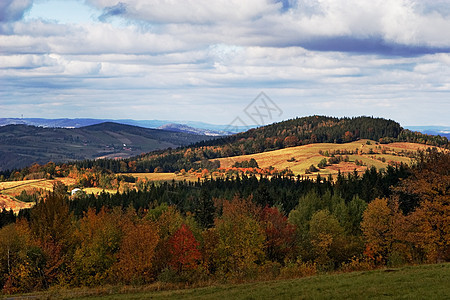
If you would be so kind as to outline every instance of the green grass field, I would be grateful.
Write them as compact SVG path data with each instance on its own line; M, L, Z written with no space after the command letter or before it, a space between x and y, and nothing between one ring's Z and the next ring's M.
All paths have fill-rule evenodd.
M217 285L200 288L154 291L158 289L168 289L162 285L156 285L144 287L106 287L95 289L55 290L39 294L27 295L27 297L69 299L450 299L450 263L445 264L410 266L401 268L327 275L320 275L298 279L258 282L257 283Z

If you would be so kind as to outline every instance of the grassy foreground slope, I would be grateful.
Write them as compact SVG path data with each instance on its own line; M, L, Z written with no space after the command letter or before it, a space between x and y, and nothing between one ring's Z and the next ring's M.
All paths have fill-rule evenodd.
M401 268L327 275L320 275L297 279L260 282L234 285L222 285L191 289L156 291L145 291L165 288L161 285L138 288L107 288L92 290L81 289L71 290L56 290L36 295L43 298L47 297L79 299L375 299L448 299L450 292L448 281L450 277L450 263L431 265L411 266Z

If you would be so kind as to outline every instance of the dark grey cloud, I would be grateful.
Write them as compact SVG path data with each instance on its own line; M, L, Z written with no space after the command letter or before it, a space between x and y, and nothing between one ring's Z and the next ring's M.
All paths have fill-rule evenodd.
M33 1L31 0L0 0L0 23L12 22L16 21L21 20L26 12L32 7Z
M362 54L374 54L390 56L395 56L410 57L429 54L444 53L450 53L450 47L437 47L422 45L411 45L399 44L388 41L381 37L356 38L349 36L337 36L339 37L320 38L316 38L300 42L300 43L287 46L300 46L308 50L321 51L352 52Z
M119 2L119 3L113 6L105 7L102 14L98 17L99 21L103 22L107 21L108 18L115 16L125 15L127 12L127 4L122 2Z

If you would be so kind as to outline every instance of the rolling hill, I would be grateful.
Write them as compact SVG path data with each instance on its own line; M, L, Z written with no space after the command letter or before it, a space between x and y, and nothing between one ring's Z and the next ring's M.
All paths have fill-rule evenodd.
M410 156L414 155L417 150L423 150L431 146L402 142L381 145L365 139L343 144L319 143L299 146L253 154L229 157L219 158L221 171L232 168L234 164L255 159L260 169L264 169L272 167L278 170L290 169L294 175L308 176L314 178L319 174L324 177L331 175L335 178L339 171L343 174L356 171L361 174L368 168L387 169L388 165L401 163L410 164L412 160ZM69 186L75 185L77 180L67 177L57 178L0 182L0 208L12 209L18 211L23 208L30 207L30 203L21 202L16 198L23 191L30 193L38 189L52 190L54 182L60 181ZM126 174L142 180L155 182L187 181L197 181L200 173L128 173ZM325 158L328 163L332 157L349 157L348 161L340 161L334 164L329 163L325 166L310 174L305 173L306 169L312 165L318 166L319 162ZM84 192L91 193L101 192L105 188L85 188ZM128 183L129 187L133 189L137 186L133 183ZM110 190L106 189L107 192L116 193L115 189ZM216 178L222 176L218 173L212 176ZM363 163L358 165L356 161Z
M200 142L187 148L161 153L150 153L131 159L136 161L136 172L146 172L160 166L165 172L174 172L183 169L212 168L207 162L221 158L262 153L277 150L306 145L328 143L338 145L342 145L365 139L382 144L386 144L394 142L403 142L423 144L441 147L447 145L448 141L446 137L427 135L403 129L397 122L380 118L366 117L366 116L350 118L338 118L323 116L311 116L288 120L249 130L245 132L212 140Z
M78 128L46 128L24 125L9 125L0 127L0 170L25 167L35 163L44 164L50 161L57 162L100 158L102 157L113 158L117 157L124 158L151 151L186 145L213 138L208 136L196 135L187 133L145 128L109 122Z

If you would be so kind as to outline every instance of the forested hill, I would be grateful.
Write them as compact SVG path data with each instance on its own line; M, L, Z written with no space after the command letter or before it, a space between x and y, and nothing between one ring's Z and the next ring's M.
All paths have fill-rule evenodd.
M380 118L367 117L339 118L320 116L309 116L280 122L250 130L246 132L218 139L200 142L191 146L174 150L158 151L125 160L126 165L131 165L130 172L153 172L156 168L168 172L180 171L181 169L200 168L214 169L216 167L210 159L257 153L313 143L341 143L354 141L360 139L369 139L384 143L399 141L413 142L439 146L446 145L449 141L444 137L427 135L416 132L405 130L397 122ZM78 163L80 167L91 167L95 165L118 172L120 165L118 161L105 160L106 161L86 161ZM123 167L121 172L125 171Z
M439 146L447 145L448 141L447 138L438 136L428 135L403 129L400 124L392 120L364 116L351 118L340 118L321 116L311 116L307 117L297 118L253 129L246 132L214 140L199 143L193 146L225 146L226 156L250 154L296 146L304 145L314 143L341 143L354 141L360 139L368 139L377 141L381 143L387 143L397 141L413 142Z
M378 140L384 138L397 138L403 129L397 122L380 118L366 117L344 118L340 118L321 116L310 116L306 117L292 119L249 130L249 131L213 141L202 143L206 146L212 145L233 144L245 144L245 142L251 142L254 146L259 148L255 150L268 150L314 143L340 143L353 141L359 139L365 139Z
M23 125L9 125L0 127L0 170L4 170L29 166L33 163L45 164L50 161L57 162L64 162L76 160L93 159L101 157L129 157L156 150L182 146L201 141L210 137L178 132L144 128L135 126L107 122L105 123L78 128L46 128Z

